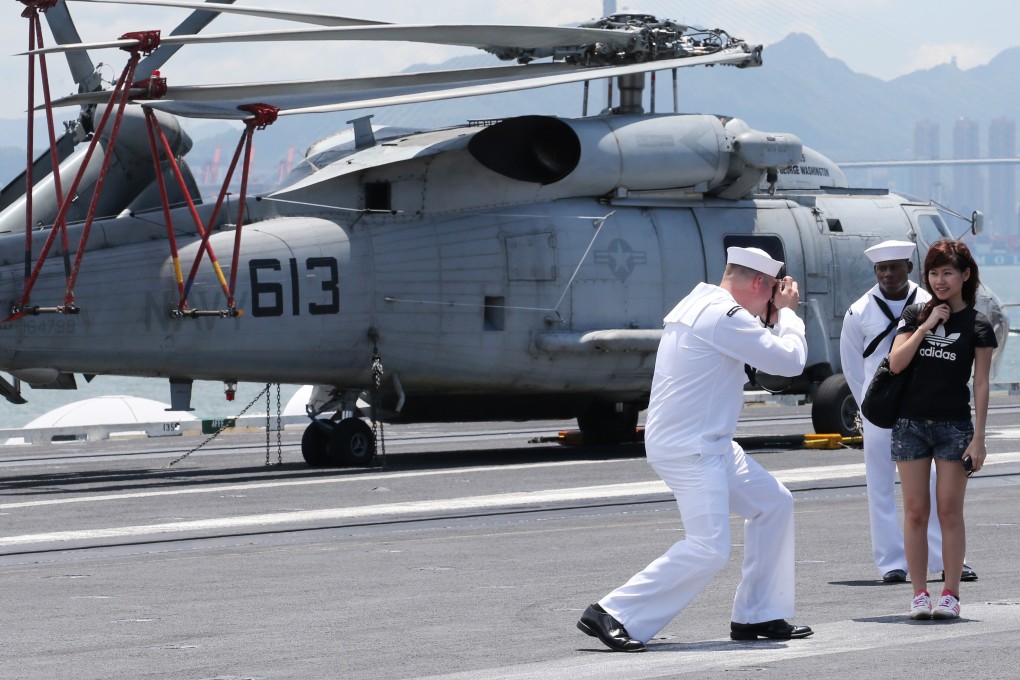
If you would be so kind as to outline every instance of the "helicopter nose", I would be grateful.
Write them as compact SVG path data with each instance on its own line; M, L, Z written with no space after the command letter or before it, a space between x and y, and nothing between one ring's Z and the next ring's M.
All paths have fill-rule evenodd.
M1007 308L992 290L982 283L977 292L977 302L976 307L988 318L992 325L998 345L993 351L992 357L991 376L993 380L997 375L999 365L1003 357L1010 330L1010 323Z

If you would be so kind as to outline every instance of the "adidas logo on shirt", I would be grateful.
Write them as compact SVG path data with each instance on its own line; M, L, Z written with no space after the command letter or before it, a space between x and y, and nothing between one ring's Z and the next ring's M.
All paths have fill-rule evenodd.
M944 348L954 343L960 337L960 333L952 333L947 336L944 324L939 324L934 331L928 331L925 337L926 344L931 346L922 347L919 353L923 356L934 358L938 358L952 361L956 359L956 353L947 351Z

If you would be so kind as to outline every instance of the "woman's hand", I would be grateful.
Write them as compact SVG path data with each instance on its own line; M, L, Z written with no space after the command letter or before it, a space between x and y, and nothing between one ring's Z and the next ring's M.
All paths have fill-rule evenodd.
M969 457L972 462L972 471L977 472L982 468L987 454L984 438L974 437L963 454L963 458Z
M931 331L940 323L944 323L949 317L951 313L951 309L948 304L944 303L933 308L928 318L920 325L919 329L926 332Z

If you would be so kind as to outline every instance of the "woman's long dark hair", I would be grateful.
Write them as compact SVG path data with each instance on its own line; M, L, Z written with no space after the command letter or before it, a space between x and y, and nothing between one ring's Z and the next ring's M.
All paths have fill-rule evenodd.
M933 269L945 266L951 266L961 272L970 269L970 277L962 284L962 296L965 303L971 307L975 306L977 289L980 284L978 266L966 244L959 240L941 239L931 246L925 258L922 277L922 282L925 288L932 296L931 300L926 303L918 318L918 323L923 323L928 317L935 306L943 303L935 294L931 287L929 280L929 272Z

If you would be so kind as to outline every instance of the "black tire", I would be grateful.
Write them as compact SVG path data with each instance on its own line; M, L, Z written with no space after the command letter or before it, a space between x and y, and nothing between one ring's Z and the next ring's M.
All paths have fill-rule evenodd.
M588 444L613 444L634 442L636 438L636 430L639 412L637 408L626 403L621 411L617 411L614 403L605 402L593 402L586 410L577 417L578 425L584 437L584 442Z
M837 373L826 378L819 386L812 405L812 421L815 432L821 434L837 433L844 437L858 435L859 408L843 374Z
M302 435L301 446L302 455L306 463L311 467L323 467L329 465L330 459L327 449L330 433L334 426L331 422L323 420L317 420L310 423Z
M357 418L347 418L339 422L330 434L327 449L332 464L344 466L366 466L370 465L375 455L375 442L372 430L366 422Z

